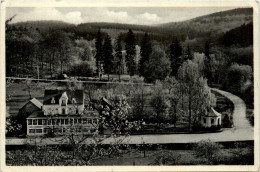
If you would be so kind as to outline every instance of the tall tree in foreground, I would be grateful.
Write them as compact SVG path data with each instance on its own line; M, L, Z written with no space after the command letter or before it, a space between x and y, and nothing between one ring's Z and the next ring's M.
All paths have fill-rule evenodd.
M105 40L103 48L104 62L104 69L108 76L108 82L109 80L109 74L112 72L113 62L114 61L113 52L111 40L109 36L107 36Z
M144 76L144 63L145 63L149 62L149 58L152 51L152 46L150 38L148 34L146 32L141 42L141 58L139 62L139 75Z
M170 53L169 57L171 61L171 68L172 70L171 75L173 76L177 76L178 70L182 62L181 58L180 57L182 54L182 48L178 40L176 39L174 40L170 46Z
M95 42L96 52L95 58L96 60L97 74L100 79L101 79L102 74L103 56L103 41L102 36L100 30L99 30L97 34Z
M122 49L121 40L119 36L118 37L116 41L115 55L117 59L118 60L116 66L117 64L119 79L119 83L121 80L120 81L120 76L122 69L122 59L123 61Z
M133 76L135 73L136 67L134 59L136 55L135 44L135 39L134 34L130 28L129 31L127 34L127 36L125 41L126 57L126 62L128 70L128 74L129 72L130 76Z

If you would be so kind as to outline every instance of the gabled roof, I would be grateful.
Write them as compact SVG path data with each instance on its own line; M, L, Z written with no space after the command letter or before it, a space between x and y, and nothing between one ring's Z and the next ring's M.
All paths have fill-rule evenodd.
M64 92L66 92L66 93L68 97L68 104L72 104L72 99L75 98L76 102L76 104L83 104L84 98L84 94L83 90L61 90L55 89L57 90L45 90L43 104L45 105L52 104L51 101L53 97L55 101L54 105L55 104L59 104L59 100Z
M209 111L206 116L207 117L218 117L222 115L215 110L214 109L212 106L209 110Z
M20 110L26 107L26 105L29 105L27 104L32 103L34 105L40 110L42 106L42 103L35 98L34 98L29 101L24 105L20 108Z
M42 105L42 103L35 98L34 98L29 101L32 103L40 109L41 109Z

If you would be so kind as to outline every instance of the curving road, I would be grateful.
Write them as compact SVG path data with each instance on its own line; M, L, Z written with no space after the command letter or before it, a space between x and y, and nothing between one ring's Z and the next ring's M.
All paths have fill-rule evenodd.
M182 134L148 135L142 135L130 136L130 138L128 138L130 143L142 143L143 141L146 143L154 143L152 144L161 143L183 143L196 142L202 140L209 139L216 142L235 141L255 140L254 139L254 129L246 118L246 106L243 100L240 98L228 92L216 89L211 89L221 94L226 97L231 101L232 101L234 105L233 118L234 124L234 128L229 128L225 129L221 132L217 133L192 134Z
M234 124L234 128L229 128L225 129L221 132L217 133L191 134L175 134L153 135L136 135L125 138L124 143L137 144L145 143L150 144L178 143L185 143L196 142L202 140L209 139L216 142L237 141L243 141L254 140L254 128L250 124L246 118L246 105L242 99L230 93L221 90L213 89L215 91L221 94L226 97L233 102L234 106L233 117ZM16 138L8 139L7 137L6 142L7 145L19 145L28 143L30 141L26 139L22 139ZM56 139L49 138L44 140L45 143L52 144L57 144ZM104 140L104 143L110 144L110 143L114 142L114 139L107 138L109 139ZM42 141L42 139L38 139L39 142ZM35 139L30 142L34 143Z

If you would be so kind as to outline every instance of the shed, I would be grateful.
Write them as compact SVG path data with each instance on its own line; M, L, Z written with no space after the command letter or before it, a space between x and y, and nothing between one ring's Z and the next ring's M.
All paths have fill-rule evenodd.
M222 115L216 111L212 106L208 111L201 119L201 125L205 127L217 126L221 125L221 117Z

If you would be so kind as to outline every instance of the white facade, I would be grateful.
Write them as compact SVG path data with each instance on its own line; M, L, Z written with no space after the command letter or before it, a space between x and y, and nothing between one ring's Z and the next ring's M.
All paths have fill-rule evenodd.
M65 91L60 98L59 101L59 103L55 102L54 98L52 98L51 102L53 103L49 105L44 105L43 107L44 115L48 115L63 114L82 114L84 109L84 101L82 104L78 105L75 98L72 98L72 103L74 104L68 104L68 97Z
M204 116L206 117L202 117L201 120L201 125L204 127L208 127L221 125L221 116L215 117L214 117Z
M216 111L211 107L208 113L209 114L205 114L207 115L201 117L200 121L202 126L205 127L217 126L221 125L221 117L222 115Z

